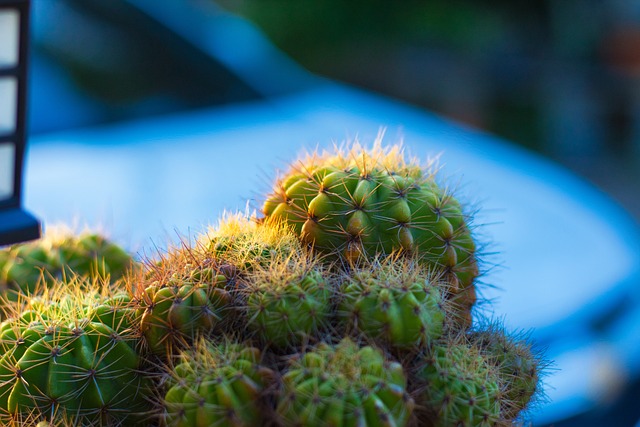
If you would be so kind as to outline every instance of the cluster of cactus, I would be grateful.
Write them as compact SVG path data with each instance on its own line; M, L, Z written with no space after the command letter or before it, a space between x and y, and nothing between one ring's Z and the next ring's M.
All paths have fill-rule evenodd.
M157 258L135 262L123 250L95 234L90 238L67 237L63 240L88 249L83 253L42 241L0 250L0 282L3 286L2 309L6 320L0 325L0 422L6 425L127 425L206 426L507 426L522 421L541 389L540 376L544 363L529 341L473 316L480 262L469 216L449 191L438 184L434 172L405 160L400 147L364 149L354 144L349 150L311 156L298 162L275 184L273 193L266 196L261 216L229 215L196 239L160 253Z

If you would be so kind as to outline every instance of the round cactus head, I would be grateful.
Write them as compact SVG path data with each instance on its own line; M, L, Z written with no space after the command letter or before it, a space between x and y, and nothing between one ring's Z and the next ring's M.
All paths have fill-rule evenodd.
M160 356L171 356L175 349L189 345L198 335L210 333L228 323L227 316L231 314L233 296L227 286L227 278L215 268L203 265L180 264L179 259L175 259L176 265L169 261L161 268L150 271L144 282L148 284L144 289L140 289L135 297L141 330L151 351Z
M290 348L306 342L317 340L327 329L332 312L332 292L329 284L318 269L313 268L312 264L304 262L300 264L286 265L272 264L269 268L258 270L248 276L244 292L246 300L246 314L248 321L248 328L261 342L270 344L280 348Z
M117 330L108 325L87 317L87 298L79 286L69 288L69 284L57 282L51 292L29 302L14 316L0 324L0 412L10 418L38 415L48 418L51 414L72 414L82 423L116 423L136 419L149 409L145 397L150 393L148 377L141 373L142 360L137 351L137 335L131 330Z
M258 349L228 339L218 345L201 339L196 342L193 348L181 354L178 364L167 368L169 376L167 391L163 399L166 425L170 427L194 427L223 426L236 427L262 425L269 416L262 401L262 394L273 379L274 375L272 371L261 365L261 353Z
M478 350L463 339L438 344L429 349L423 365L419 367L416 377L422 382L422 391L419 397L421 405L424 409L425 423L436 426L483 427L493 427L503 421L500 405L501 392L499 377L495 369Z
M380 350L370 346L361 347L347 338L335 346L322 343L315 348L293 359L288 371L283 376L283 391L280 396L277 409L283 425L288 426L385 426L406 426L409 420L414 406L413 401L406 392L406 379L401 365L386 358Z
M355 143L348 149L320 155L312 155L293 164L290 169L276 184L273 191L264 204L263 212L267 220L277 220L290 224L303 241L322 253L333 254L349 262L365 257L401 251L419 257L433 269L439 270L448 276L452 297L460 305L470 309L476 299L473 282L478 273L475 244L470 232L469 219L458 202L447 189L438 186L433 171L422 167L415 161L406 161L401 147L382 148L379 140L370 151Z
M298 239L289 226L285 224L276 222L266 223L260 223L240 214L226 216L200 240L200 244L205 250L206 255L220 264L233 266L241 272L250 272L257 268L266 268L272 263L281 263L292 257L302 257L304 251Z
M443 334L446 319L449 314L448 305L443 297L443 290L439 285L437 278L432 276L427 269L410 259L399 257L389 257L369 262L348 271L342 276L338 293L340 300L336 316L349 333L355 332L395 348L410 351L429 345Z
M112 284L136 266L134 260L124 249L97 233L87 232L77 235L68 230L53 228L41 239L31 242L19 244L9 248L0 250L0 289L7 288L6 298L13 300L18 299L18 294L31 295L39 291L57 280L71 280L77 276L83 277L90 281L101 279Z

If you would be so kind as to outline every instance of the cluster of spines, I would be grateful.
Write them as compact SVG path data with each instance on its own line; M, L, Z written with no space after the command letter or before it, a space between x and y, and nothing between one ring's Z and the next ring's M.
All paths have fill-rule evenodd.
M0 347L2 351L0 362L0 412L4 423L25 416L65 413L75 418L79 424L104 423L118 424L137 417L150 409L145 396L150 395L150 378L142 373L144 360L139 353L139 338L125 313L108 316L112 323L102 323L94 310L101 305L95 302L101 298L96 293L87 296L85 283L74 281L55 283L38 298L27 299L17 312L0 325Z
M94 281L100 278L112 284L137 266L132 257L118 245L96 232L86 232L76 235L69 231L56 230L48 233L43 239L0 250L0 290L3 290L3 300L17 300L20 294L27 295L38 292L38 288L45 287L59 280L73 279L78 276Z
M199 338L191 349L183 351L175 363L166 366L166 392L161 396L162 412L161 417L166 425L172 427L245 426L260 425L265 418L265 405L263 401L265 392L274 380L275 374L268 368L262 365L262 356L258 348L225 338L216 343Z

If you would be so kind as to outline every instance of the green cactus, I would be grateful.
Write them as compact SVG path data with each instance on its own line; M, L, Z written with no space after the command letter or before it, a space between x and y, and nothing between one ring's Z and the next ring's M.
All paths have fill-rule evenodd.
M370 346L360 347L349 339L343 339L338 345L334 346L322 343L314 349L295 358L283 378L283 391L279 399L277 410L284 426L406 426L413 410L413 401L406 392L406 379L401 364L386 359L380 350Z
M331 303L332 294L329 286L318 270L277 273L273 268L252 276L246 291L247 297L247 308L248 326L250 330L256 332L261 341L283 348L291 347L300 344L309 338L317 337L327 327L332 308Z
M78 236L68 236L61 241L58 245L58 249L60 258L60 263L67 270L64 274L74 273L81 276L109 278L114 281L120 278L132 267L133 263L132 257L122 248L108 240L102 235L95 233L86 233Z
M405 162L402 151L397 145L387 150L377 145L368 152L358 145L354 145L349 151L310 157L294 164L289 172L276 183L274 191L264 203L263 212L267 219L287 222L291 225L304 242L321 252L338 255L350 262L378 254L388 254L398 251L419 255L432 269L437 269L447 275L453 300L468 313L477 299L473 282L478 273L475 243L471 235L468 219L457 200L447 191L436 184L433 174L414 163Z
M206 427L210 426L231 427L254 426L263 424L267 414L261 402L261 394L270 384L274 376L271 370L261 365L261 350L230 341L217 345L200 339L192 349L182 353L179 364L169 370L169 378L167 390L163 400L166 424L170 427Z
M380 340L394 348L408 350L417 349L430 344L441 336L444 330L446 312L441 290L432 280L428 272L410 261L399 259L388 259L383 261L372 262L364 267L352 270L344 276L339 292L341 296L337 314L341 322L347 327L347 331L354 330L369 338Z
M53 233L40 240L21 244L0 250L0 289L5 289L5 299L13 301L17 300L19 294L30 295L58 280L64 279L69 280L76 276L84 277L92 281L100 279L108 279L113 282L120 278L135 265L132 257L119 246L111 242L101 235L94 233L87 233L77 236L66 232L59 235Z
M192 243L185 241L128 272L132 258L97 234L54 237L0 251L0 289L6 321L0 325L0 421L1 425L83 426L94 425L241 426L270 425L297 426L370 426L492 427L519 424L541 388L539 377L546 365L522 336L508 334L497 325L471 327L479 260L468 215L448 190L438 186L432 171L404 158L401 147L363 149L355 143L348 151L319 155L299 162L279 181L263 207L264 218L228 215Z
M424 364L417 372L417 377L424 382L419 402L425 409L426 420L422 422L439 427L457 426L462 427L492 427L503 421L500 408L501 389L497 372L480 353L477 348L465 342L450 342L435 346L429 351Z
M193 269L178 273L174 273L165 281L155 281L144 289L137 297L138 306L137 311L140 321L140 328L145 337L151 351L159 355L170 356L176 347L184 346L191 342L197 335L210 332L223 323L224 316L229 313L233 297L227 288L227 278L209 267L193 267Z
M528 339L518 334L514 335L507 334L503 328L496 324L482 330L474 331L471 335L472 342L478 347L490 364L494 366L498 373L501 384L502 394L500 402L504 416L509 419L514 419L520 417L530 404L531 400L539 390L540 384L539 372L545 366L545 362L539 354L533 351L532 346Z
M300 257L303 252L302 246L294 233L286 225L271 223L259 223L239 214L225 216L215 229L211 229L203 238L201 246L206 248L206 255L222 264L228 264L234 266L241 272L251 272L257 268L266 268L272 263L282 263L293 257Z
M119 332L110 326L87 318L84 298L58 292L48 301L40 300L23 311L19 317L13 317L0 324L0 414L9 419L37 414L43 418L58 413L70 413L83 423L120 423L129 420L141 421L141 416L149 410L147 399L150 394L150 379L141 371L143 360L136 350L137 336Z
M16 293L33 294L41 283L51 283L54 277L59 276L63 268L56 257L52 255L52 250L48 245L37 242L30 242L6 249L1 250L4 254L5 261L2 269L0 269L0 283L7 293L6 297L12 300L18 299Z

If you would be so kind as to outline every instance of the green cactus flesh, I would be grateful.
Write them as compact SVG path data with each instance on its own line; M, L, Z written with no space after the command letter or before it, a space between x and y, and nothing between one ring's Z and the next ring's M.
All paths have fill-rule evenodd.
M276 274L259 275L255 282L251 284L248 290L247 305L248 326L252 331L256 332L261 340L280 347L287 347L299 344L309 337L317 336L327 325L331 311L331 293L328 285L319 272L312 271L299 276L285 277L280 277Z
M256 348L243 346L239 344L223 344L219 346L201 341L196 345L195 349L183 354L182 362L171 370L168 389L163 400L167 425L171 427L207 427L211 426L236 427L261 425L266 415L260 406L260 394L267 385L273 374L270 370L260 365L260 351Z
M135 336L139 330L138 323L139 319L136 316L136 310L131 298L127 293L120 293L87 305L87 318L94 322L98 322L107 325L117 333L124 337L128 337Z
M474 347L466 344L454 344L447 347L443 346L435 346L432 350L431 355L417 376L424 381L424 390L422 394L423 404L428 410L433 425L444 427L452 426L467 427L492 427L501 421L499 380L495 371L477 351Z
M0 410L6 415L41 413L45 415L60 412L71 413L89 423L95 422L116 423L145 412L148 408L146 399L148 378L139 373L141 360L129 340L125 339L109 326L84 319L70 322L51 320L44 315L35 311L27 311L20 318L7 320L0 327L0 348L3 354L0 360Z
M299 257L303 255L302 247L297 237L287 227L280 225L253 222L248 219L238 215L230 215L221 220L217 228L208 234L203 244L209 257L216 260L221 264L227 263L236 267L242 272L250 272L260 268L267 268L272 263L281 263L293 257Z
M354 329L370 338L381 340L395 348L410 349L428 345L442 335L445 321L445 313L440 289L430 283L428 276L404 276L385 273L385 267L380 267L374 270L356 270L346 277L340 289L341 299L338 310L338 318L349 329Z
M473 333L473 340L483 353L489 362L497 368L503 391L501 405L506 418L511 419L517 418L529 405L538 388L539 382L539 370L542 362L539 356L532 351L531 345L526 339L518 339L508 335L501 328L493 327L485 331L481 331Z
M63 241L59 246L59 252L61 259L61 264L67 268L70 273L74 273L81 276L96 277L108 277L113 281L118 279L123 276L132 265L132 259L130 255L119 246L111 242L99 234L91 233L75 237L70 237Z
M193 340L198 334L210 332L216 327L220 325L231 304L232 297L226 288L227 280L223 275L218 275L210 268L195 271L189 276L185 277L179 274L174 274L166 284L155 283L147 287L139 300L138 316L140 317L140 328L145 337L150 348L155 353L161 355L170 354L175 346L187 344Z
M89 233L80 236L66 235L62 238L45 238L32 242L20 244L0 251L4 260L0 265L0 285L8 288L10 292L7 298L16 300L16 293L27 294L33 294L39 286L44 284L49 285L59 279L68 279L76 275L92 279L109 278L112 282L122 277L133 265L133 259L122 248L97 234Z
M277 410L285 426L403 426L407 424L413 409L413 401L406 392L406 380L401 364L386 360L382 352L370 346L360 347L349 339L344 339L336 347L323 344L293 360L289 370L283 376L283 392L280 398Z
M276 184L274 193L264 203L263 212L267 218L291 224L304 242L325 253L336 254L351 260L382 253L388 254L400 250L419 255L432 267L450 276L451 292L458 303L466 309L474 305L476 297L472 282L478 273L475 244L460 204L446 191L437 186L432 175L418 166L405 163L398 150L385 151L379 148L369 152L355 148L351 152L330 157L315 157L299 163Z

